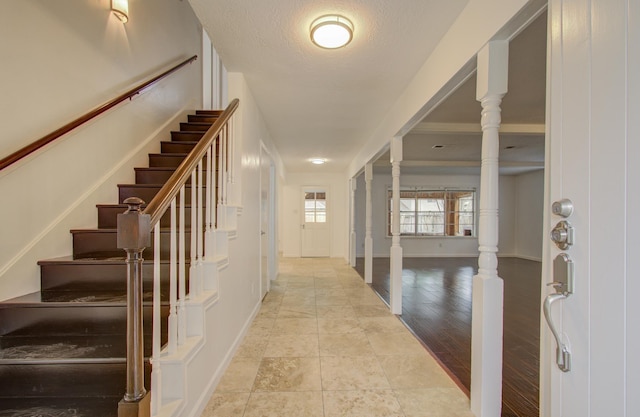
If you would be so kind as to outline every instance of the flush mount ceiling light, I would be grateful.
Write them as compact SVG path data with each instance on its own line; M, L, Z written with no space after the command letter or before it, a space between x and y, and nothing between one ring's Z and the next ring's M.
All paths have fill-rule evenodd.
M111 10L118 19L124 23L128 22L128 0L111 0Z
M328 49L336 49L347 45L352 40L354 28L353 23L348 19L339 15L323 15L312 22L310 29L311 39L313 43L320 47Z
M310 161L311 163L317 165L321 165L327 162L326 161L326 160L322 158L314 158L310 159Z

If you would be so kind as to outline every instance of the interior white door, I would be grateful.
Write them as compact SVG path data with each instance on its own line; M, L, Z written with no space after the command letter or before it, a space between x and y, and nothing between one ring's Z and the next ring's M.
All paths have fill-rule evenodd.
M301 257L330 257L330 217L328 213L328 194L325 188L315 187L305 187L302 191L302 206L301 243Z
M573 261L575 285L571 294L551 305L551 317L557 328L558 335L570 354L569 368L563 373L556 364L556 343L546 324L542 333L541 380L541 416L558 417L640 416L640 333L637 328L640 317L640 305L637 301L640 285L637 275L637 258L640 251L640 223L637 209L640 205L640 170L637 158L640 152L640 4L623 0L549 0L549 63L548 104L547 213L545 223L548 232L561 220L568 221L574 231L573 244L563 250L547 239L543 256L544 283L556 282L561 276L554 276L553 261L562 252ZM570 199L575 209L567 218L551 213L551 203L562 199ZM554 292L553 287L543 287L543 298Z
M272 188L271 183L272 179L271 170L272 164L270 156L262 148L261 157L261 164L260 177L261 181L260 192L260 216L261 238L260 243L261 263L260 272L261 270L260 293L262 299L266 295L270 287L269 270L270 272L270 238L273 232L271 226L272 206L271 202L272 196Z

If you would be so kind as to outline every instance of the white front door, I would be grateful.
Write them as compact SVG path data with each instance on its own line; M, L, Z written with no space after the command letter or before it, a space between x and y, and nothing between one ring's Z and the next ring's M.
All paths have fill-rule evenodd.
M541 417L563 417L640 416L640 280L637 263L640 252L640 74L640 2L624 0L549 0L549 51L547 175L545 227L548 233L563 217L551 213L551 204L561 199L571 199L575 210L566 219L574 229L574 244L562 251L547 238L543 258L544 284L559 279L553 275L553 260L562 252L570 256L575 268L575 286L572 294L552 305L552 316L560 337L570 353L570 369L564 373L557 367L555 340L543 323L541 366ZM551 287L543 286L543 299L554 291Z
M330 218L328 210L328 194L326 188L316 187L305 187L302 191L302 213L301 236L301 257L330 257Z

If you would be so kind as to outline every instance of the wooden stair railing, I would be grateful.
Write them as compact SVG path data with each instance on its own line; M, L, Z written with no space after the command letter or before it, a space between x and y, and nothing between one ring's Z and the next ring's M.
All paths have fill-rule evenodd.
M180 63L158 75L134 87L117 97L106 102L50 133L0 160L0 171L27 156L57 139L122 102L140 93L146 88L152 85L186 65L196 60L198 55L194 55Z
M197 269L204 260L205 253L204 236L219 226L217 206L226 204L227 184L231 176L232 146L231 137L233 132L232 117L239 104L239 100L235 98L215 120L211 126L161 189L142 211L144 201L136 197L130 197L124 201L129 207L126 212L118 215L117 239L119 248L124 249L127 255L127 375L126 392L118 408L118 417L141 416L150 416L150 407L157 411L160 406L161 379L159 368L153 367L151 378L151 389L156 392L153 405L144 386L143 332L142 328L143 314L142 301L143 297L142 252L151 245L152 229L154 251L160 251L160 220L170 208L170 301L168 324L168 342L166 348L170 354L176 352L178 346L186 341L186 315L184 307L186 292L185 233L186 225L184 216L186 184L191 179L191 204L189 294L197 297L204 287ZM160 329L160 256L156 255L154 259L154 283L152 364L159 361L161 348Z

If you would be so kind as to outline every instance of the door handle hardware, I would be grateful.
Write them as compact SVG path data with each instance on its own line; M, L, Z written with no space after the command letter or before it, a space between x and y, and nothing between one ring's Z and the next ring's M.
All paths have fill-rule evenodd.
M545 299L543 305L543 312L548 325L555 339L557 347L556 350L556 362L560 370L564 372L569 372L571 367L571 354L567 345L563 343L561 338L557 331L551 315L551 308L554 303L559 300L563 300L573 293L574 289L574 263L566 253L561 253L554 259L553 266L553 281L545 285L549 286L553 286L556 292L548 295Z
M566 344L563 343L556 329L551 316L551 306L555 301L566 299L567 295L560 293L556 293L552 294L549 294L545 299L543 306L544 315L550 329L556 341L557 346L556 351L556 361L557 365L562 372L569 372L571 368L571 354Z
M568 249L574 242L574 229L568 221L564 220L559 222L558 222L551 232L551 240L556 243L556 246L562 250Z

